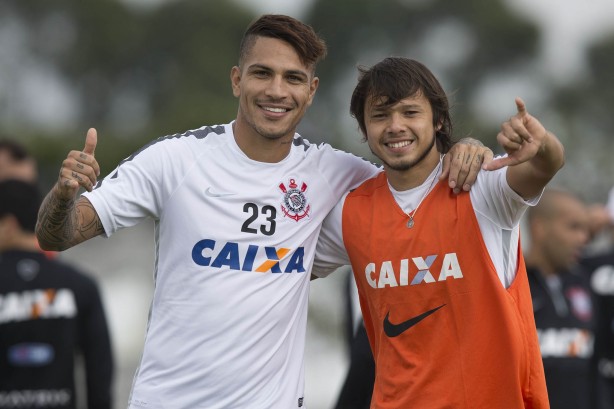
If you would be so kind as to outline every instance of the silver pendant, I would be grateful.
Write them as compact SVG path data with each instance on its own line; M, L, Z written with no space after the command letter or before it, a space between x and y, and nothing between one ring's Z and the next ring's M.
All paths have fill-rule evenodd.
M412 228L414 226L414 222L413 218L410 218L407 223L407 228Z

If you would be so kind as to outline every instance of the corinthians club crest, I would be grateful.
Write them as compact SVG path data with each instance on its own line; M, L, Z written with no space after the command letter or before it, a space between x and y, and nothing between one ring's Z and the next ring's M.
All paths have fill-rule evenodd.
M287 187L283 182L278 185L284 195L281 207L284 215L298 222L300 220L309 215L310 206L307 202L305 195L305 191L307 190L307 184L302 182L300 188L296 182L295 179L291 178Z

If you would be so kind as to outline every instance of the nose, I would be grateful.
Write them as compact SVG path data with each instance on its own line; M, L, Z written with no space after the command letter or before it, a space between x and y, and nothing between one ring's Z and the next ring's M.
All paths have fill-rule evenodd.
M395 112L394 112L390 114L386 130L389 134L396 134L402 132L404 129L403 123L401 115Z
M275 99L279 99L283 98L287 95L287 91L285 86L285 82L282 76L278 75L274 75L269 82L265 90L265 94L269 97Z

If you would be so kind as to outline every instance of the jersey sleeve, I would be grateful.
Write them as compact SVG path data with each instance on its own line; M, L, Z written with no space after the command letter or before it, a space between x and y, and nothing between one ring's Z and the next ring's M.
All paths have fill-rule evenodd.
M537 204L541 195L525 200L509 186L506 176L508 167L493 171L480 171L475 185L471 188L470 193L471 198L475 211L479 213L501 228L510 230L518 226L527 208Z
M350 153L332 148L330 145L323 144L318 147L323 150L318 166L318 170L322 173L329 184L331 190L344 193L356 187L366 180L375 176L384 169L362 158Z
M326 277L338 268L342 266L350 264L349 258L345 249L343 241L342 222L342 212L347 192L333 209L328 214L323 223L318 240L312 274L321 278Z
M164 208L165 203L175 187L179 184L181 178L193 155L186 144L176 140L160 138L142 148L124 160L92 190L83 194L93 205L104 227L106 236L110 235L120 229L132 226L147 218L158 219Z

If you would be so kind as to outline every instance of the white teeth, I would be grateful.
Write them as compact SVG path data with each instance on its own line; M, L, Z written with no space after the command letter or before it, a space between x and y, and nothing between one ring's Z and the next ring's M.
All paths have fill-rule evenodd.
M263 109L264 109L271 112L280 113L286 112L286 109L282 108L267 107L263 107Z
M389 143L387 145L392 148L399 148L410 145L411 143L411 141L403 141L399 142Z

